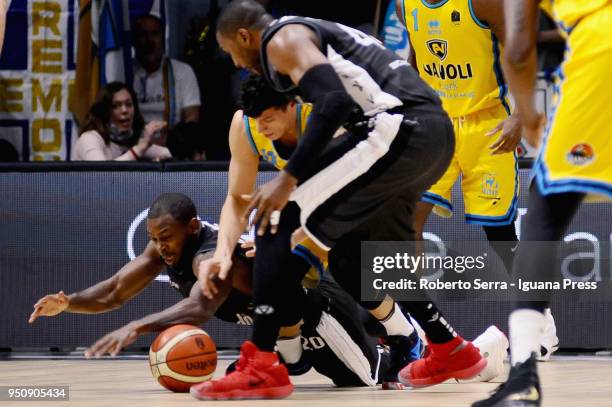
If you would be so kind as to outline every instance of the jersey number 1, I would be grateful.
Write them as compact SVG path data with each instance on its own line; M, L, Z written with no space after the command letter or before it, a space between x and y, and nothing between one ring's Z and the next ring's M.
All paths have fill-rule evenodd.
M418 9L416 8L412 10L413 24L413 29L416 33L418 30Z

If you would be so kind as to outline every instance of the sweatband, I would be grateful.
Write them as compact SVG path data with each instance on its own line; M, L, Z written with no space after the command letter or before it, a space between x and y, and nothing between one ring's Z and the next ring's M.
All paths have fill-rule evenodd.
M305 130L285 169L289 173L301 181L311 165L316 161L318 155L332 138L338 128L345 123L356 105L353 99L346 91L338 75L330 64L321 64L313 67L304 74L298 84L302 97L307 101L313 103L313 109L311 113Z

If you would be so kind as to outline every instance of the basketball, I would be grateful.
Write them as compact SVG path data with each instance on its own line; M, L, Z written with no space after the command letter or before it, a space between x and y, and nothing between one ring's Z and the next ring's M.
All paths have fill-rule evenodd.
M210 336L203 330L196 326L184 324L180 324L167 329L160 334L151 345L149 353L150 367L153 375L162 386L174 392L188 392L191 385L212 379L217 363L217 356L216 345Z

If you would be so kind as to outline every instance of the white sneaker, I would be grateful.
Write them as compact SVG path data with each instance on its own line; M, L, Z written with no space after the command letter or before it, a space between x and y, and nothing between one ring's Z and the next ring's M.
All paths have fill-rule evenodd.
M543 331L541 345L541 349L540 354L537 358L538 361L548 361L553 353L558 349L559 345L559 340L556 334L556 327L554 319L551 312L550 308L546 308L544 313L546 320L546 324Z
M487 361L487 365L484 370L479 373L471 382L487 382L503 374L505 370L504 365L504 361L508 354L509 342L505 334L495 326L489 326L487 330L471 342L479 349L480 353Z

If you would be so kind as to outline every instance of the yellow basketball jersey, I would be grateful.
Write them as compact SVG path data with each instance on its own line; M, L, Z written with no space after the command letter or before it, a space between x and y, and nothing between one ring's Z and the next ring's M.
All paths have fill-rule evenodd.
M273 142L258 131L255 119L249 117L244 114L244 120L247 136L251 145L255 152L257 154L280 170L286 166L287 162L287 158L283 158L276 149ZM312 104L297 104L296 109L298 137L298 140L305 129L308 118L312 110Z
M612 0L546 0L542 3L552 3L552 6L554 17L559 25L564 31L568 32L584 17L608 5L612 4Z
M292 250L293 253L305 259L312 267L302 280L302 285L307 288L315 288L318 284L322 275L328 266L327 253L321 251L316 244L309 239L306 239ZM253 150L262 158L281 170L286 166L288 157L284 159L276 149L273 142L261 133L257 131L257 126L254 119L244 115L244 120L247 137ZM298 138L299 139L305 130L309 116L312 110L312 105L307 103L305 104L297 104L296 109L296 123Z
M500 56L502 51L499 42L485 23L477 19L472 8L472 0L442 0L432 4L428 3L424 0L402 0L404 19L416 57L417 67L421 77L438 93L442 100L444 108L451 117L462 116L502 104L509 113L509 106L506 99L507 89L501 68Z

